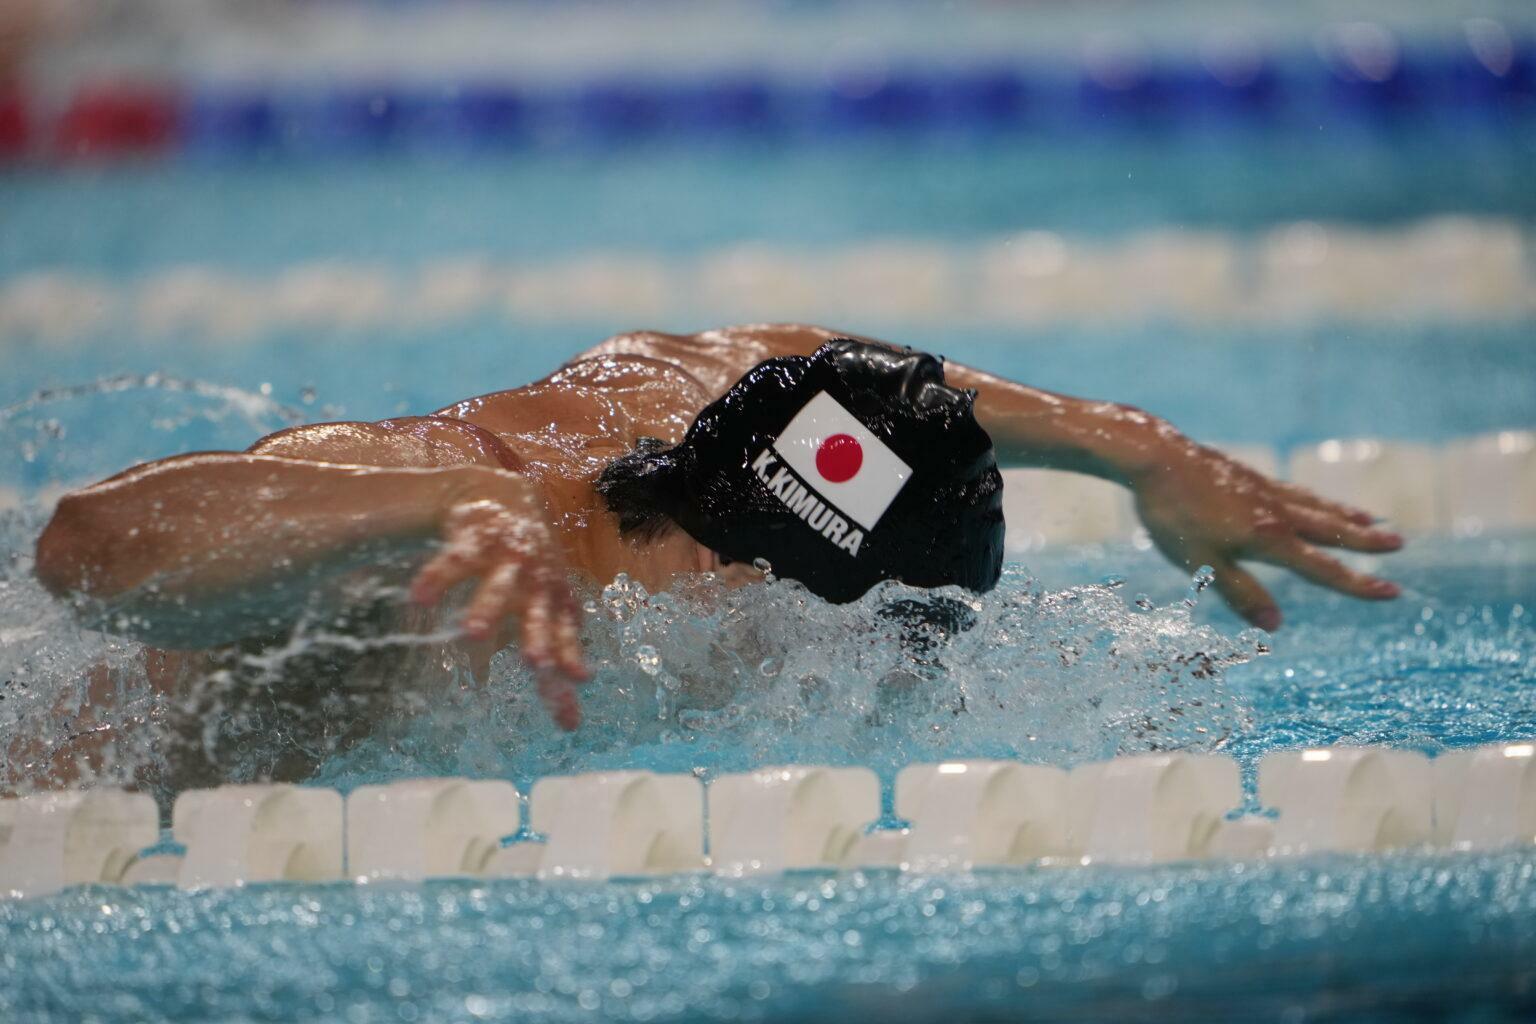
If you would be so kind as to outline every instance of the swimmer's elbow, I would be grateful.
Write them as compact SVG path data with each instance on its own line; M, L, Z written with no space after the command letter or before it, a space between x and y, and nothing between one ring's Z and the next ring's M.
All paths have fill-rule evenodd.
M34 573L41 584L51 593L59 597L81 596L100 599L116 596L123 588L116 585L109 554L114 547L105 536L105 526L96 513L91 499L79 492L62 498L36 544Z
M64 597L84 589L88 578L81 556L83 545L83 532L78 499L71 495L63 498L36 543L34 572L38 580L53 596Z

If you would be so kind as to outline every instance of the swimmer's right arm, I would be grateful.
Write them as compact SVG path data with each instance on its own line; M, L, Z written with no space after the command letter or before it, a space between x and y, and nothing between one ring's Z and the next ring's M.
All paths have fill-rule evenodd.
M390 424L323 425L286 432L246 453L202 453L150 463L63 498L38 542L36 574L53 593L73 599L86 620L161 647L184 649L212 647L246 636L268 635L290 622L320 581L367 566L415 572L410 594L418 603L435 604L449 588L470 579L479 581L462 617L462 633L473 642L495 639L507 619L517 620L521 656L550 681L540 687L560 723L574 725L576 704L568 682L586 676L579 641L580 612L566 585L564 558L546 523L543 496L532 480L488 461L472 444L458 454L427 454ZM346 433L339 443L326 445L326 431ZM319 461L332 450L349 461ZM388 465L389 460L430 464Z

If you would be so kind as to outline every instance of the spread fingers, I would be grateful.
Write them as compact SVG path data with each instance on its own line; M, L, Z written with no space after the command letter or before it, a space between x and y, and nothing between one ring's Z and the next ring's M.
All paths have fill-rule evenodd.
M410 595L415 604L430 605L437 603L450 588L473 574L476 563L472 550L462 545L452 544L446 546L419 570L412 582Z
M554 660L552 643L553 615L547 591L541 589L530 597L522 611L520 651L524 660L535 669L547 669L553 666Z
M521 567L514 562L498 566L484 577L463 616L462 627L465 635L478 640L488 640L493 636L501 621L509 612L515 597Z
M1294 504L1288 511L1299 536L1308 541L1363 552L1390 552L1402 548L1403 538L1394 531L1373 526L1367 526L1327 513Z
M1361 526L1369 526L1375 522L1377 517L1363 509L1323 497L1304 487L1295 484L1279 483L1279 487L1287 499L1295 504L1337 516Z
M1309 581L1361 599L1382 600L1398 597L1401 589L1392 582L1352 570L1337 559L1302 541L1296 541L1291 544L1280 546L1259 556L1265 561L1288 568Z

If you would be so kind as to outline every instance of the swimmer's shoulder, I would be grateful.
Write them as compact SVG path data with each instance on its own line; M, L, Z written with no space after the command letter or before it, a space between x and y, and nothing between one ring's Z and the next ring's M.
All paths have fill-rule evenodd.
M644 330L619 334L580 354L547 377L524 386L467 399L433 414L483 426L517 447L531 444L557 422L562 435L573 439L584 435L596 441L625 447L642 435L677 441L695 414L723 393L747 371L765 359L810 353L829 338L847 335L824 328L794 324L750 324L715 329L687 335Z
M616 335L580 355L566 366L569 370L593 360L620 360L633 363L637 370L643 366L666 366L667 372L680 373L696 381L713 401L749 370L766 359L809 354L830 338L850 335L818 326L789 323L760 323L728 326L685 335L643 330Z
M636 352L586 352L543 379L518 387L466 399L433 413L434 417L458 420L489 430L526 460L543 462L560 454L569 455L598 448L628 451L640 437L659 437L670 442L680 440L693 416L713 399L707 386L684 366L658 355Z
M534 387L581 388L616 396L627 394L672 391L685 400L704 402L709 398L708 388L688 366L659 356L636 353L602 353L583 355L568 362Z

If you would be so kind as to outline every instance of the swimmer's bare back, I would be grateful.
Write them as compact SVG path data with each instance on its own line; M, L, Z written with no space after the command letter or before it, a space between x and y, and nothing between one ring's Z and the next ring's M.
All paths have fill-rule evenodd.
M297 609L335 580L364 574L400 581L420 609L438 608L461 583L470 594L458 622L460 641L483 668L492 652L514 640L556 722L570 730L581 721L575 686L587 677L579 638L581 613L567 583L570 570L599 583L623 571L658 590L682 573L721 569L733 581L751 577L676 529L647 540L623 535L593 486L603 468L646 436L677 443L696 414L764 358L808 354L839 332L803 325L748 325L685 335L640 332L613 337L537 383L460 402L434 414L375 422L316 424L273 433L244 452L202 452L142 465L63 498L37 545L37 575L53 593L71 598L87 619L158 647L186 652L281 634ZM1368 600L1397 596L1394 584L1352 571L1320 549L1323 545L1378 552L1399 548L1401 538L1374 525L1371 515L1273 480L1190 440L1164 421L1128 406L1053 394L950 363L949 383L978 390L977 416L995 442L1000 465L1074 469L1131 487L1140 514L1158 548L1184 570L1210 564L1219 593L1248 620L1273 630L1281 619L1272 597L1237 562L1252 559L1284 566L1319 584Z

